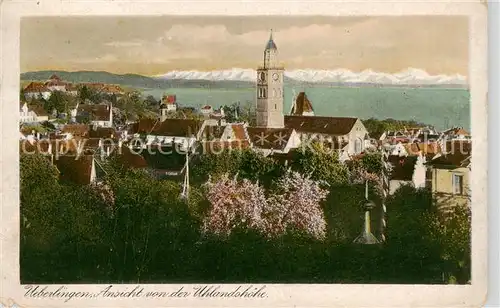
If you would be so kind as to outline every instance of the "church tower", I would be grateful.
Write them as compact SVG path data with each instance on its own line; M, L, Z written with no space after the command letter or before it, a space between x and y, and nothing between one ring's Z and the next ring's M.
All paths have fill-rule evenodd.
M257 127L284 128L283 101L284 103L284 68L278 66L277 48L272 36L272 31L264 52L263 66L259 67L257 71L257 101L256 105Z

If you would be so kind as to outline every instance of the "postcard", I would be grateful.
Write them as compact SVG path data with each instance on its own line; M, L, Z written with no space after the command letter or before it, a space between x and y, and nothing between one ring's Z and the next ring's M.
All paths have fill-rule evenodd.
M282 307L480 307L485 300L487 272L487 37L486 4L479 2L270 2L262 1L238 2L42 1L11 1L2 3L2 137L1 276L0 307Z

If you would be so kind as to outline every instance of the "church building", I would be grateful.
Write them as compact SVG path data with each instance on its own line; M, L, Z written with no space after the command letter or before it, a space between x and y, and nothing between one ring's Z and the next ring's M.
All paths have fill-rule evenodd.
M270 37L265 47L263 55L263 65L257 69L256 96L256 127L247 127L250 138L255 148L265 150L266 154L275 153L288 153L291 149L299 147L302 139L318 138L329 141L340 146L338 150L344 152L339 154L354 155L362 152L369 138L368 133L361 120L354 117L322 117L314 116L312 105L303 92L299 94L300 101L294 103L292 107L292 114L285 116L283 112L284 106L284 67L278 62L278 49L271 32Z

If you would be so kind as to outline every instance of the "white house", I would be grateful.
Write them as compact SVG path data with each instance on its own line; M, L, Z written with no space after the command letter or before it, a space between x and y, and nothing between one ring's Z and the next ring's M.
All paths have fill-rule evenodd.
M306 142L312 138L327 141L336 139L339 144L348 143L347 152L350 155L354 155L363 152L366 145L365 141L369 139L368 132L362 122L359 118L339 117L300 116L285 116L284 123L286 128L294 129L300 136L301 140Z
M23 123L32 123L48 121L48 115L45 111L42 106L34 105L28 105L28 103L22 103L20 107L20 122Z
M51 95L51 91L42 83L38 82L32 82L24 89L24 93L25 99L29 100L33 98L37 99L40 98L48 99Z
M93 104L78 104L70 113L73 121L78 120L78 117L84 117L89 119L91 125L98 127L113 127L113 118L112 103L107 102L102 104L97 105Z
M51 91L57 91L66 92L66 83L61 80L57 75L53 74L45 83L45 86Z

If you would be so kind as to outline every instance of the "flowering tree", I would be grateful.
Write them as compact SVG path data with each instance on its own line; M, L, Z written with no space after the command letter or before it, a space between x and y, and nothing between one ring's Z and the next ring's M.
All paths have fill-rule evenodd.
M270 237L283 235L290 229L302 231L320 240L325 238L326 224L320 202L326 198L328 192L320 187L320 183L295 172L288 171L276 184L278 190L266 198L262 186L246 179L238 181L236 177L230 179L227 174L213 183L211 179L205 184L207 188L207 198L211 205L211 209L204 221L203 229L204 233L211 233L217 235L228 236L235 228L246 228L255 230Z
M323 211L319 203L328 196L328 191L320 187L320 183L297 172L288 171L284 176L277 181L277 191L269 197L269 206L266 210L266 217L268 217L268 231L270 235L277 235L285 233L289 228L297 230L303 231L317 239L324 239L326 235L326 223Z
M214 181L213 182L211 177L205 185L207 188L207 198L211 205L210 211L204 221L203 228L204 233L211 233L223 236L228 236L235 228L244 227L261 231L265 230L262 218L262 211L268 205L262 187L245 179L239 182L236 177L231 178L226 174Z

